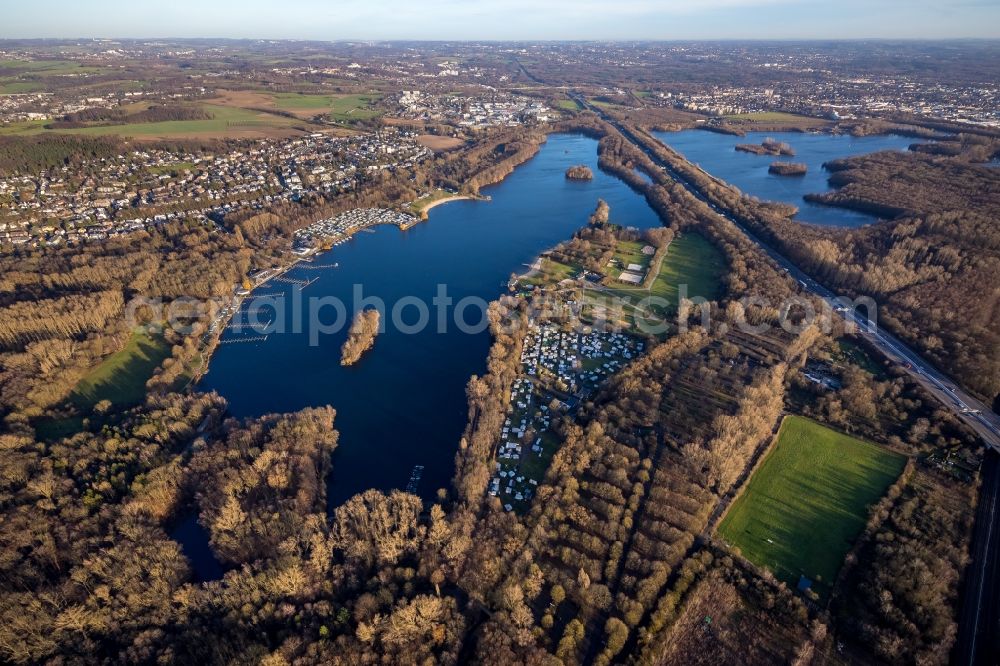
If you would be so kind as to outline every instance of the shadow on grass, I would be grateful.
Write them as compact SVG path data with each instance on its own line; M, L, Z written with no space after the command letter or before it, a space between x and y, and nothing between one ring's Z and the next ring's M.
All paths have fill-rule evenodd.
M67 437L85 428L85 418L90 416L96 404L106 399L116 408L121 409L140 404L146 395L146 383L156 369L170 354L170 345L160 337L152 337L144 332L135 332L130 338L123 349L107 357L80 381L69 396L67 403L76 414L38 419L33 424L37 436L46 442Z

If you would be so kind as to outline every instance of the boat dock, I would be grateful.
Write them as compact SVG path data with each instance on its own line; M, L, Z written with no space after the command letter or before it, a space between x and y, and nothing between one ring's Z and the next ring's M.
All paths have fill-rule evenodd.
M262 341L266 341L269 335L260 335L262 336L242 337L219 340L218 344L226 344L245 343Z
M317 280L319 278L313 278L309 280L299 279L283 276L271 278L272 282L284 283L289 284L296 285L303 289Z
M406 493L416 494L422 475L424 469L424 465L416 465L413 469L408 483L406 487Z
M273 322L262 322L258 323L240 322L238 323L232 323L228 324L223 328L227 330L244 331L257 332L270 327Z
M299 266L300 269L309 270L321 270L335 268L339 268L339 263L332 263L334 264L314 265L311 264Z

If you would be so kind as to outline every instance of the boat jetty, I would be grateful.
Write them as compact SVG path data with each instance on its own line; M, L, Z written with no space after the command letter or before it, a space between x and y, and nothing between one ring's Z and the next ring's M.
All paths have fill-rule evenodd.
M424 469L424 465L416 465L413 469L408 483L406 487L406 493L416 494Z

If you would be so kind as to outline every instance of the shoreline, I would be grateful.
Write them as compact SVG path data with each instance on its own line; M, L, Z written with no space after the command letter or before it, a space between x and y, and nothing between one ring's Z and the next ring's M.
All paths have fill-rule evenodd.
M425 203L418 208L412 209L419 221L426 221L430 210L438 206L448 203L461 200L490 201L491 197L482 195L464 194L454 194Z
M323 250L318 250L307 257L295 257L286 265L274 269L276 273L254 285L249 294L234 294L234 298L240 302L218 327L207 339L203 338L203 345L200 351L202 362L196 373L193 374L186 388L190 390L196 389L201 380L208 372L211 360L229 323L242 305L243 300L252 296L255 291L272 279L281 275L296 267L300 262L309 261L333 251L336 247ZM414 213L416 221L401 231L407 230L419 222L428 221L428 211L437 206L454 201L465 200L490 201L492 196L477 194L456 194L429 202ZM518 160L506 174L481 186L488 187L500 184L519 167L536 157L543 143L547 143L549 136L553 134L585 134L578 131L567 131L550 125L543 133L543 139L525 159Z

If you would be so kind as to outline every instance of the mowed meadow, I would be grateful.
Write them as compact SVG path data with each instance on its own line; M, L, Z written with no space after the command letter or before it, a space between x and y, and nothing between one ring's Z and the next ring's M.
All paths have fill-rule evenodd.
M847 552L866 524L869 507L879 500L900 474L905 464L905 457L878 446L837 432L803 417L789 416L782 422L776 442L720 524L717 534L751 561L772 571L780 579L795 586L802 575L812 580L814 589L821 595L828 593Z

